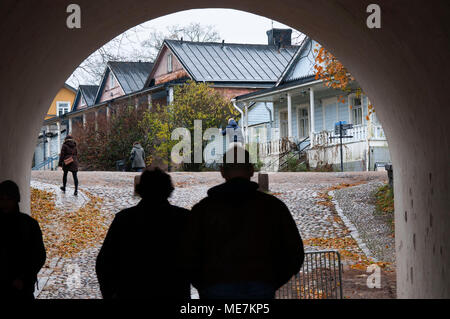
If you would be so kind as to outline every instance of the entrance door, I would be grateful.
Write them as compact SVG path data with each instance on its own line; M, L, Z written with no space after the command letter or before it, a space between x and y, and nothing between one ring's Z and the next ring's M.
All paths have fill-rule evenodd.
M308 109L306 108L302 108L298 110L298 135L299 139L303 139L309 136L309 128Z

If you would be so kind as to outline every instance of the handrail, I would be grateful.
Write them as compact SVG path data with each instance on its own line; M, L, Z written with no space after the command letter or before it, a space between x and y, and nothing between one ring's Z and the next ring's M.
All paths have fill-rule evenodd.
M32 170L39 170L44 167L47 166L49 169L54 170L54 164L53 164L55 160L59 160L59 154L55 154L49 157L45 160L38 164L33 167Z
M290 157L298 155L303 152L310 146L310 143L309 143L301 149L301 144L305 142L309 139L309 135L297 143L287 140L282 139L281 142L287 142L289 147L278 156L278 159L275 160L266 165L265 166L270 168L276 161L281 162L279 161L288 155L291 154L292 150L295 153ZM282 163L278 165L279 167L284 166L287 161L287 160Z

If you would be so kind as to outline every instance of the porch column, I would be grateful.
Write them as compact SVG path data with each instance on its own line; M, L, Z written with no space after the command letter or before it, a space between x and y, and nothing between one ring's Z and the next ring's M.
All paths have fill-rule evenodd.
M290 93L288 93L287 96L287 102L288 128L288 139L291 139L293 135L292 134L292 98Z
M83 125L84 130L86 127L86 113L83 113L82 117Z
M248 142L248 103L245 103L244 106L244 118L245 120L244 124L245 128L244 137L245 144L249 143Z
M152 106L152 99L151 94L148 94L147 98L148 100L148 110L151 110Z
M314 89L312 88L310 88L310 101L309 120L309 124L310 130L309 134L310 138L310 143L311 147L313 146L315 127L315 121L314 117L315 111L314 98Z
M49 158L50 156L50 148L51 138L49 137L43 137L47 140L46 151L46 158ZM46 133L49 133L50 131L50 127L48 124L46 127Z
M135 97L135 110L137 110L139 105L139 101L137 97Z
M95 114L95 131L99 130L98 129L98 120L97 122L98 116L98 110L96 110L94 114Z
M58 153L61 148L61 125L60 121L57 121L57 147L58 145L57 152L58 150Z
M106 110L106 117L107 123L109 123L110 117L110 107L111 106L107 105Z
M68 121L68 134L71 135L72 133L72 127L73 123L72 122L72 118L69 118Z

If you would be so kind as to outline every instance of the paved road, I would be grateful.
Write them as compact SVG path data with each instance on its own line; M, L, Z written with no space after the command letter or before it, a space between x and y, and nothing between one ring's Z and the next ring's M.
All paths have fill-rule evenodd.
M331 186L343 183L373 183L386 180L386 174L382 172L352 172L350 173L270 173L270 191L286 203L298 225L301 236L305 240L313 238L353 238L346 225L341 219L332 205L323 205L324 199L318 196ZM67 195L63 196L59 193L59 188L62 178L62 172L32 171L32 187L49 191L57 194L57 208L62 209L68 207L75 210L83 205L85 200L85 194L89 193L103 199L102 211L108 222L112 221L114 214L124 208L135 205L140 199L133 194L133 180L137 173L107 172L79 172L80 190L80 195L77 200L71 194L71 178L69 177ZM55 258L49 261L40 274L40 288L37 294L38 298L101 298L95 274L95 259L101 244L100 242L70 258ZM194 204L204 197L209 188L222 182L221 174L214 172L190 173L171 173L176 189L170 199L171 203L190 209ZM356 254L364 254L360 247L352 248ZM311 246L306 250L316 250L320 248ZM79 274L82 281L77 280Z

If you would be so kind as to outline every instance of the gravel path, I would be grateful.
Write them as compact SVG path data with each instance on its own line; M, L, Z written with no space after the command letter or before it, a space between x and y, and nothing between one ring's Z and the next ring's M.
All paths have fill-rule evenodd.
M395 241L391 227L382 216L375 213L375 206L373 202L373 196L377 189L385 183L374 181L369 183L334 191L334 197L343 213L356 228L360 239L368 249L373 258L380 261L395 263Z
M352 239L352 233L343 222L332 205L322 205L323 198L317 196L331 186L346 183L369 182L369 184L379 183L385 179L385 174L378 172L357 172L353 173L270 173L270 191L286 203L292 214L304 241L312 238L345 239ZM57 258L49 262L49 266L41 270L39 277L39 290L36 294L38 299L53 298L79 298L84 299L101 298L95 273L95 262L101 243L95 243L92 247L83 251L71 258ZM112 221L114 214L123 209L138 204L139 198L133 194L133 180L137 173L95 172L79 172L80 194L87 192L103 200L101 210L108 223ZM205 172L203 173L170 173L176 188L170 199L171 203L189 209L201 199L205 197L209 188L224 181L218 172ZM62 172L34 171L32 175L32 186L58 194ZM68 205L74 209L83 204L83 195L78 200L71 195L62 196L57 194L58 208ZM364 254L362 249L357 246L350 249L356 254ZM321 250L320 247L305 245L305 250ZM359 200L365 189L361 189L359 195L349 201ZM195 298L199 297L194 289L191 294ZM346 210L345 199L342 205ZM71 178L67 185L70 189ZM352 262L343 260L344 264Z

